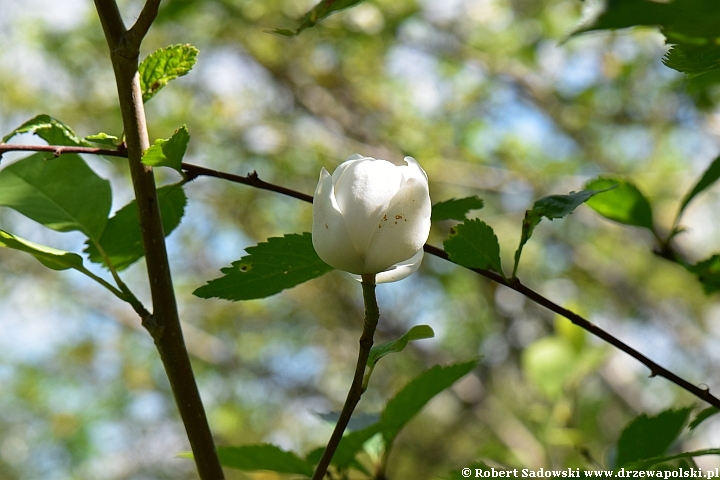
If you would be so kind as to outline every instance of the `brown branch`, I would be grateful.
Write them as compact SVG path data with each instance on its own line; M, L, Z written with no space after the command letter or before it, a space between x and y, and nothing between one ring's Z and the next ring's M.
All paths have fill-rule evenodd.
M153 305L153 315L143 319L143 324L152 336L164 366L181 417L185 427L199 475L202 480L220 480L224 477L183 337L169 264L153 171L151 167L142 164L142 154L149 146L149 141L138 71L138 58L142 37L151 24L157 9L158 0L148 0L143 10L137 32L133 36L126 31L115 0L95 0L95 5L106 37L115 76L127 147L127 156L135 194Z
M50 152L56 157L66 154L76 153L122 157L128 157L127 150L123 148L113 149L108 149L88 147L68 146L38 145L21 145L0 143L0 156L7 152L18 151Z
M128 37L132 43L136 43L139 45L146 35L155 19L158 13L159 5L161 0L147 0L134 25L127 32Z
M495 282L517 291L538 304L557 314L566 318L578 326L619 349L636 359L650 369L651 377L658 376L665 378L699 398L720 409L720 399L712 395L708 389L699 388L654 362L644 355L602 329L577 314L558 305L518 281L508 281L500 275L489 270L470 268L469 269ZM260 180L255 172L245 176L235 175L206 168L186 163L182 163L183 168L188 174L191 179L200 176L208 176L284 194L312 204L312 196L284 187ZM447 253L442 249L429 245L424 245L425 252L451 262ZM54 151L59 148L67 149L62 153L95 153L81 147L64 147L48 146L44 151ZM27 145L24 150L38 149L40 147ZM1 152L5 145L0 145Z

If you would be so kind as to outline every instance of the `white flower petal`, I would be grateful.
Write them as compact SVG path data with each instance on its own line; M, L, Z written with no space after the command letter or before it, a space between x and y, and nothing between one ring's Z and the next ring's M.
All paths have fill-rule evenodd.
M421 250L408 260L401 262L387 270L376 274L376 284L385 283L389 283L401 280L409 276L416 271L417 271L421 264L424 256L424 251ZM352 277L359 281L362 281L362 276L351 274Z
M332 267L349 272L363 273L364 263L364 256L360 257L349 235L343 215L339 209L335 200L332 178L328 172L323 168L320 175L320 179L314 195L313 206L313 218L312 239L313 245L319 257Z
M382 216L368 247L365 259L365 272L376 272L383 271L395 264L411 257L421 250L429 235L431 207L428 191L428 185L426 179L410 178L400 189L390 203L386 211Z
M350 237L353 241L357 251L362 257L366 254L375 229L384 213L402 185L403 177L401 170L388 161L367 158L360 160L351 160L334 183L337 204L344 217Z

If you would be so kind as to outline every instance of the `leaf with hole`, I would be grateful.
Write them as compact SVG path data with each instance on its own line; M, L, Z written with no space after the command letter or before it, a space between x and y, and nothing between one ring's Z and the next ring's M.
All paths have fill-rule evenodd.
M199 51L197 48L188 44L182 45L173 45L156 51L144 59L141 63L138 68L142 93L143 102L147 102L151 98L160 90L171 81L190 72L196 62Z
M431 221L453 220L465 221L468 211L482 209L484 205L483 200L476 196L472 196L458 199L452 199L436 203L432 208Z
M499 245L498 240L490 226L478 219L472 219L456 226L452 229L449 238L444 241L445 250L453 262L469 268L490 269L502 274Z
M144 256L144 251L136 201L134 200L117 211L108 222L105 230L99 240L100 245L117 271L125 269ZM187 199L181 183L162 187L158 189L157 194L164 232L167 237L179 224L184 214ZM96 247L92 242L87 242L84 251L92 262L104 264L104 259Z
M32 133L38 136L44 140L50 145L71 146L91 146L88 142L78 137L72 129L60 121L46 114L40 114L24 123L4 137L0 143L7 143L13 136L24 133Z
M234 301L264 298L325 274L333 269L319 258L313 247L311 233L307 232L301 235L291 234L280 237L269 238L267 241L246 249L248 255L233 263L231 267L220 269L224 276L210 281L205 285L195 290L193 294L202 298L220 298Z
M107 223L112 200L110 182L98 176L78 155L64 155L54 160L46 161L41 154L35 154L8 166L0 171L0 205L11 208L39 223L58 231L80 231L93 240L99 240Z

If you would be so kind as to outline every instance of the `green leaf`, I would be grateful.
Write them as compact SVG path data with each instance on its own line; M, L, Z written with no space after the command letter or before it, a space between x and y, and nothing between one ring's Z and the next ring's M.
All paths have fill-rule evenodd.
M186 150L190 137L186 126L184 125L174 132L170 139L159 139L143 153L142 163L146 165L154 167L159 166L166 166L174 169L182 174L182 160Z
M650 417L644 414L637 417L625 427L618 442L615 468L619 468L634 462L659 456L664 454L679 435L692 409L688 408L675 410L671 409L662 412L656 416Z
M0 229L0 247L10 248L28 253L32 255L45 266L54 270L64 270L72 268L77 269L83 269L83 259L79 255L72 253L37 244L13 235Z
M46 114L41 114L29 120L4 137L0 143L7 143L13 136L24 133L32 133L40 137L50 145L71 146L89 146L90 144L77 136L73 130L58 120Z
M621 0L608 2L605 10L589 25L580 29L576 34L594 30L625 28L635 26L656 26L662 28L662 33L673 43L684 41L696 43L711 41L718 36L717 26L720 21L720 11L715 0L677 0L668 3L649 0Z
M373 346L371 349L367 363L368 366L372 366L381 358L391 353L397 353L403 351L407 345L409 341L431 338L434 338L434 331L429 325L418 325L413 327L399 338L397 340L382 344Z
M687 265L686 269L697 276L698 280L702 285L703 289L706 294L710 294L720 290L720 255L716 254L709 258L692 265Z
M100 133L88 136L84 140L91 143L99 145L112 147L116 147L121 144L121 140L118 137L101 132Z
M685 459L708 455L720 455L720 449L709 449L686 452L670 455L654 457L629 464L627 470L643 470L649 467L671 461L681 459Z
M286 29L277 29L269 30L269 32L285 36L293 36L297 35L307 28L313 27L320 21L332 14L337 12L355 6L364 0L322 0L302 18L296 30L294 31Z
M687 193L682 202L678 214L678 219L686 207L693 198L716 182L720 176L720 156L718 156L710 165L703 174L691 191Z
M584 187L588 190L607 190L616 185L612 190L606 191L587 200L586 204L601 215L609 219L623 224L641 227L654 231L652 208L645 197L634 184L620 179L608 177L601 177L587 183Z
M98 240L103 232L111 205L111 187L108 181L99 177L78 155L66 155L50 161L43 160L43 154L35 154L8 166L0 171L0 205L9 207L49 228L60 231L81 231L91 239Z
M366 442L380 431L380 424L373 424L363 429L347 433L343 436L331 461L331 464L342 468L351 467L356 456L362 449ZM308 454L306 461L315 466L319 461L324 451L324 446L314 450Z
M689 424L689 429L693 430L699 426L703 422L709 418L720 412L720 409L711 406L704 409L699 413L695 417Z
M310 477L314 473L311 465L292 452L286 451L274 445L268 444L258 444L254 445L234 446L225 446L216 447L220 462L223 466L240 470L250 471L265 470L280 473L298 474ZM188 452L178 455L182 458L193 458L192 453Z
M118 211L108 222L105 230L98 241L117 271L123 270L144 256L144 251L136 201L133 200ZM164 233L168 235L178 226L184 214L184 210L187 199L181 183L162 187L158 189L157 193ZM86 242L86 247L84 251L93 263L105 263L103 259L93 242Z
M502 274L499 245L498 240L490 226L478 219L472 219L458 225L453 228L449 237L444 243L445 250L452 261L460 265L471 268L490 269Z
M139 66L139 71L143 102L147 102L151 98L161 89L171 81L178 77L186 75L192 69L195 64L199 50L193 46L186 44L184 45L174 45L156 51L143 60Z
M458 199L454 198L446 201L436 203L432 208L431 220L434 221L449 220L449 219L461 221L466 220L466 215L469 211L483 208L484 204L483 200L476 196L462 198Z
M578 356L571 344L567 339L555 336L539 338L524 349L521 356L522 369L527 378L532 382L548 397L552 399L559 395L577 365Z
M513 270L513 277L515 277L522 251L524 246L531 236L535 227L539 224L543 217L547 218L551 220L563 217L571 213L581 204L585 202L592 197L605 190L585 190L578 192L571 192L565 195L552 195L544 197L535 202L531 210L526 211L522 226L522 232L519 246L515 254L515 262Z
M248 255L233 263L231 267L221 269L225 276L210 281L205 285L195 290L193 294L202 298L219 298L236 301L262 298L270 296L333 270L319 258L312 245L311 234L307 232L301 235L293 234L268 239L268 241L246 249Z
M388 402L381 417L380 430L387 444L390 445L400 431L433 397L447 388L474 369L477 364L477 360L466 362L444 367L437 365L424 372L412 380Z

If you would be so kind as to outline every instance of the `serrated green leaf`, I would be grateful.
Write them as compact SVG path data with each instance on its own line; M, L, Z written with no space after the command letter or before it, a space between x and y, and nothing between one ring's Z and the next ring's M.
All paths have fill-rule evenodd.
M64 270L72 268L77 269L83 269L83 259L79 255L72 253L37 244L13 235L0 229L0 247L10 248L28 253L32 255L45 266L54 270Z
M332 270L330 266L324 263L317 255L312 245L311 233L307 232L301 235L291 234L280 237L269 238L268 241L246 249L248 255L233 263L231 267L221 269L225 276L210 281L205 285L195 290L193 294L202 298L220 298L235 301L263 298L276 294L283 290L320 276Z
M154 52L142 61L138 68L140 79L143 101L146 102L156 94L161 89L171 81L190 72L196 62L199 51L196 47L187 44L183 45L175 45L160 49Z
M579 192L571 192L565 195L552 195L544 197L535 202L531 210L527 210L522 225L522 232L519 246L515 254L515 262L513 270L513 277L515 277L524 245L525 245L531 236L535 227L539 224L543 217L551 220L563 217L571 213L581 204L585 202L593 196L605 190L584 190Z
M686 269L690 272L696 275L706 294L710 294L720 290L720 255L716 254L708 258L693 265L687 265Z
M677 216L679 218L686 207L694 197L714 184L720 177L720 155L712 162L692 189L687 193L682 202Z
M108 222L105 230L98 241L117 271L125 269L145 255L143 246L136 201L133 200L118 211ZM187 198L181 184L162 186L157 192L164 233L168 235L178 226L183 216ZM86 247L84 251L94 263L104 263L103 257L92 242L86 242Z
M182 174L182 160L186 150L190 137L186 125L183 125L180 129L176 130L169 139L159 139L155 141L153 145L144 152L142 159L143 164L154 167L160 166L164 166L172 168Z
M108 181L100 177L77 155L64 155L52 161L46 161L41 154L35 154L8 166L0 171L0 205L9 207L49 228L59 231L81 231L91 239L98 240L103 232L111 205L111 187Z
M368 366L372 366L381 358L391 353L397 353L403 351L406 347L410 340L411 341L430 338L434 338L434 331L429 325L416 325L396 340L382 344L373 346L371 349L367 363Z
M590 24L580 29L576 34L595 30L618 29L636 26L659 26L672 44L684 41L697 43L705 41L710 41L718 36L717 26L720 21L720 11L717 7L715 0L676 0L672 2L658 2L651 0L623 0L607 2L605 10Z
M93 135L86 136L84 140L91 143L104 146L116 147L120 145L121 141L118 137L104 133L105 132L101 132Z
M446 201L436 203L432 208L431 220L434 221L449 220L449 219L461 221L466 220L466 215L469 211L483 208L484 204L483 200L476 196L462 198L458 199L454 198Z
M711 406L704 409L696 415L694 419L689 423L689 429L693 430L706 420L720 412L720 409Z
M464 221L465 222L454 227L449 237L444 243L444 247L451 260L460 265L471 268L490 269L502 274L499 245L498 240L490 226L478 219Z
M306 29L314 26L320 21L332 14L354 6L365 0L323 0L301 18L297 29L294 31L286 29L277 29L269 30L269 32L285 36L293 36L297 35Z
M654 231L652 208L646 198L637 188L634 184L621 179L609 177L601 177L587 183L584 187L588 190L607 190L616 185L612 190L606 191L587 200L586 204L601 215L609 219L623 224L641 227Z
M622 433L618 442L615 468L619 468L638 461L653 458L664 454L679 435L692 409L688 408L666 410L655 416L649 417L644 414L637 417L626 426Z
M298 474L310 477L313 473L313 467L293 452L283 450L275 445L267 444L254 444L256 445L232 446L220 446L216 448L221 464L226 467L247 471L265 470L280 473ZM193 459L192 452L178 454L179 457Z
M437 365L424 372L412 380L393 397L387 404L383 412L380 423L380 430L387 445L391 444L398 433L431 399L474 369L477 364L477 360L466 362L444 367Z
M46 114L41 114L29 120L5 136L0 143L7 143L13 136L24 133L32 133L38 136L44 140L50 145L71 146L89 146L90 144L84 140L78 137L72 129L60 121Z

